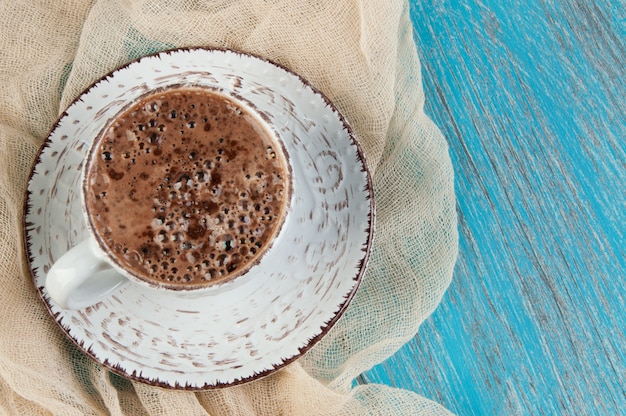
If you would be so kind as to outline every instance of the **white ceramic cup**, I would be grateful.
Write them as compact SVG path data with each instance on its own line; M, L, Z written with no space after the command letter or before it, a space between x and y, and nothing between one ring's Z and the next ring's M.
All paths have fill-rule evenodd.
M290 173L292 169L290 165L288 154L280 137L244 99L234 97L215 88L207 88L192 84L173 85L157 91L149 91L122 111L116 117L112 117L92 142L81 175L81 196L83 217L90 234L88 238L71 249L53 264L46 277L46 287L52 299L64 309L80 309L94 304L104 299L119 288L130 282L141 284L160 290L172 290L188 295L198 296L209 290L212 286L225 284L249 272L264 256L271 248L275 239L279 238L284 223L288 217L292 186ZM281 195L268 196L278 202L279 208L276 212L274 223L267 225L269 231L263 236L269 240L264 242L262 247L258 248L251 243L255 255L249 255L237 265L236 269L227 273L222 266L223 275L207 278L209 272L205 270L196 272L203 275L203 281L193 281L189 283L176 284L148 275L147 270L142 274L142 267L134 268L124 261L122 253L116 253L110 246L119 244L129 232L126 225L114 233L110 224L97 224L95 217L105 214L94 205L90 205L89 200L94 198L94 192L91 188L93 181L92 172L98 164L101 170L99 175L105 175L105 164L113 162L103 160L101 156L102 147L113 133L109 129L119 123L120 117L129 117L128 113L132 110L142 120L147 117L154 117L155 112L145 116L145 108L163 100L173 99L178 96L192 97L203 102L212 97L212 106L219 102L225 103L225 115L242 121L259 134L259 138L264 137L259 144L249 148L249 153L255 149L261 149L261 154L248 160L240 149L237 157L227 163L220 155L216 157L223 162L214 162L225 166L221 169L228 169L226 165L235 164L237 172L242 173L241 166L252 170L247 177L254 176L255 169L261 169L255 163L257 157L266 157L266 145L271 146L271 158L263 165L272 169L282 169L282 181L280 186L272 189L280 189ZM139 169L162 187L167 181L162 176L170 176L164 166L168 165L174 150L168 153L168 157L148 155L142 150L138 157L149 158L156 163L146 166L142 163ZM142 145L151 146L161 152L165 149L172 149L170 142L178 137L178 126L182 115L172 118L163 114L170 127L162 135L164 142L155 147L147 142L150 128L140 136ZM201 143L205 143L214 135L215 145L226 154L236 154L237 150L228 148L228 141L218 145L217 138L221 132L219 124L230 124L223 121L211 121L212 133L208 133L199 127L188 130L188 134L194 133ZM188 193L180 196L184 199L175 205L184 209L200 207L203 199L212 194L207 181L203 180L195 193ZM146 209L146 215L134 216L133 227L138 221L142 230L152 230L154 218L149 211L154 203L144 202L141 208L124 194L125 200L116 204L127 203L141 211ZM222 227L213 224L214 219L223 215L221 208L216 214L196 214L203 220L207 231L199 240L200 244L207 247L218 246L219 242L210 244L206 235L224 231ZM124 146L120 153L132 150L136 142L130 141L125 135L115 140ZM162 241L158 240L159 235L155 231L151 243L159 249L154 252L159 253L163 251ZM183 162L191 175L199 168L185 156ZM257 187L259 182L251 182L242 175L242 182L239 186ZM154 264L167 262L172 255L162 256L157 253ZM265 218L263 210L245 211L247 215ZM109 242L105 242L102 233L97 227L110 229L107 238ZM149 201L158 200L156 191L151 188ZM224 171L216 168L211 170L216 177L224 175ZM211 155L198 154L194 160L211 157ZM181 228L178 233L188 239L187 231ZM211 252L226 253L223 248L208 250ZM120 158L121 165L117 168L122 168L129 159ZM249 135L243 135L238 140L251 140ZM255 219L254 222L262 226L262 219ZM179 218L173 217L172 224L178 223ZM231 211L235 211L239 204L237 201ZM115 190L108 185L109 195ZM264 188L261 194L265 199L264 193L270 188ZM249 225L251 219L247 219L243 226ZM108 207L113 208L114 201L110 201ZM164 244L173 245L168 238ZM238 198L240 192L245 188L235 191ZM197 115L199 123L203 125L201 117ZM272 177L272 172L266 172L267 177ZM185 262L182 254L178 261ZM236 232L233 242L239 239ZM138 183L132 186L143 185L147 182ZM207 115L211 114L210 109L206 109ZM107 174L106 181L112 181ZM205 262L209 264L208 253ZM170 266L167 271L176 268ZM213 272L215 273L216 268L210 268ZM199 111L195 106L193 111ZM119 213L124 216L125 211ZM161 215L158 211L154 215ZM194 197L198 200L189 200ZM248 204L252 206L253 200ZM172 192L176 192L172 186ZM216 263L214 259L209 261ZM185 266L179 263L181 268ZM123 134L128 132L124 129Z

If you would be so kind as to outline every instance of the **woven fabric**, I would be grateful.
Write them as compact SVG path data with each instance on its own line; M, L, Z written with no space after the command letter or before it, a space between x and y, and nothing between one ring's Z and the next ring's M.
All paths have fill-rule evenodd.
M401 1L348 1L326 2L262 0L231 1L171 0L125 1L44 0L23 2L0 2L0 232L0 414L111 415L277 415L448 414L441 406L412 392L379 385L351 386L354 377L393 354L416 334L420 324L435 309L450 281L457 252L457 237L453 173L444 137L423 112L424 96L407 4ZM165 49L194 46L230 48L262 56L301 74L334 102L354 129L364 149L373 177L377 208L377 230L369 267L355 299L328 335L300 359L267 378L230 388L196 393L161 389L123 379L92 361L66 339L47 312L33 287L24 253L22 230L23 201L28 175L38 149L56 119L79 94L101 76L130 60Z

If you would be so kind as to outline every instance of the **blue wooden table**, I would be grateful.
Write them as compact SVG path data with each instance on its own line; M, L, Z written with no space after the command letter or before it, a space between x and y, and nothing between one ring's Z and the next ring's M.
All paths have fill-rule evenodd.
M626 241L626 4L622 1L476 1L412 0L411 9L418 52L421 58L427 102L426 110L447 138L456 174L460 239L460 253L453 281L439 308L423 325L415 338L390 359L358 378L359 383L381 382L411 390L440 403L459 415L531 414L536 415L626 415Z

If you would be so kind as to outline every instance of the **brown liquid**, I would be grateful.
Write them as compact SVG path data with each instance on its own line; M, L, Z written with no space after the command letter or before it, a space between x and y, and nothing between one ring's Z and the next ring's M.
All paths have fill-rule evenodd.
M168 90L145 97L122 114L106 129L90 155L85 194L90 221L97 238L108 250L117 263L141 279L172 287L192 288L226 280L248 269L271 243L284 218L289 190L288 172L282 148L256 118L235 102L208 89L196 88L182 88Z

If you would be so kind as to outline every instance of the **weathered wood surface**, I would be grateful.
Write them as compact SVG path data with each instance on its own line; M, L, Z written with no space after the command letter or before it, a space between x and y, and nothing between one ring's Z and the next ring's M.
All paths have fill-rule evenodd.
M390 359L360 377L358 382L380 382L406 388L437 401L459 415L523 414L542 415L626 415L626 157L626 4L622 1L476 1L412 0L411 8L417 46L422 61L428 113L440 127L448 140L456 174L460 238L460 254L453 282L436 313L424 323L415 339Z

